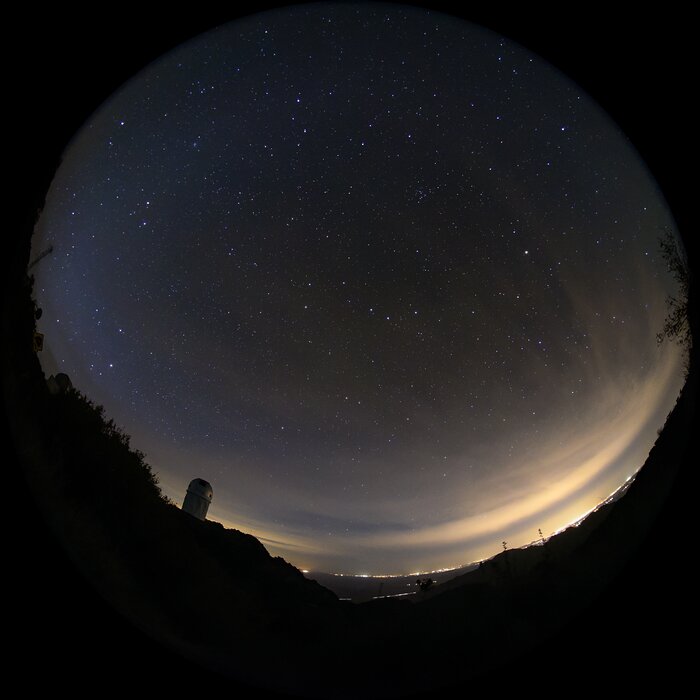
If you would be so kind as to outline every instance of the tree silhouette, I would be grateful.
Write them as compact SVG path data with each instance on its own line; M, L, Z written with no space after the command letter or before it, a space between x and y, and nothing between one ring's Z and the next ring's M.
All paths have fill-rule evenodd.
M680 243L669 229L659 239L659 244L662 256L667 263L667 267L678 285L678 291L676 295L668 295L666 301L668 310L662 330L657 334L656 339L659 344L663 343L666 339L674 341L680 345L684 352L684 368L686 377L689 371L689 360L692 343L692 336L688 310L690 279L690 273L687 259Z

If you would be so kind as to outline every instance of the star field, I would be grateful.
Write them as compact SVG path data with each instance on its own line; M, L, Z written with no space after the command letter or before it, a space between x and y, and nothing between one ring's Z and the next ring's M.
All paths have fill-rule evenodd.
M215 487L211 517L254 534L272 551L300 566L347 572L397 573L462 564L498 551L504 538L517 546L564 526L608 496L640 466L682 383L678 351L655 343L672 285L658 254L657 237L674 222L651 176L631 145L595 103L553 67L503 37L457 19L412 8L366 4L303 6L254 15L200 36L150 65L97 110L67 148L37 227L35 247L55 246L35 272L47 344L46 371L63 371L124 427L158 473L165 493L180 503L189 479L200 475Z

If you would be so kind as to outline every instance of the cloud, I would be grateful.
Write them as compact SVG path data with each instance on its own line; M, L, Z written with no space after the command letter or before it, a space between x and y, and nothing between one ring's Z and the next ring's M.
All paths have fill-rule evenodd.
M654 425L663 419L679 385L677 352L662 352L656 367L644 379L629 383L625 380L611 385L595 402L583 407L576 423L561 424L550 436L531 449L528 460L514 461L507 470L492 470L480 482L477 492L462 494L465 516L430 525L411 528L383 526L381 518L376 518L376 532L337 534L325 538L309 527L277 528L261 522L248 521L239 527L259 536L274 551L297 561L329 562L343 557L386 566L401 567L400 561L412 562L421 553L428 558L440 551L445 566L469 560L469 552L476 553L486 540L492 540L494 549L504 539L510 539L536 522L549 523L551 533L557 521L561 528L601 501L599 480L616 488L641 465L651 445ZM367 505L367 512L384 513L388 510L400 510L389 496ZM439 500L437 494L425 494L426 501Z

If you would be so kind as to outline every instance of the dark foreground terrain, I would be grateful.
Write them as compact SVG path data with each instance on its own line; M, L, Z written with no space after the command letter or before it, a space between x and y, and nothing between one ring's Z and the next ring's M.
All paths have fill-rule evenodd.
M663 626L649 635L652 626L671 621L666 610L679 621L678 601L687 589L689 569L673 550L688 535L676 528L670 541L652 539L657 519L670 517L666 507L685 465L695 403L697 374L693 369L675 407L640 473L623 497L598 509L577 527L570 528L542 546L503 552L474 571L441 583L409 600L392 598L356 604L342 600L280 558L272 558L255 537L192 517L162 497L149 466L102 410L72 388L51 394L32 346L35 310L31 297L31 282L18 264L6 311L5 394L9 423L26 480L7 479L11 495L35 497L40 510L17 521L22 532L38 524L38 541L25 541L10 566L32 591L18 637L30 643L46 644L46 621L32 613L52 599L67 620L55 641L62 650L73 633L70 600L88 582L116 612L120 632L135 624L166 651L195 663L188 673L313 697L385 697L472 684L534 654L532 669L537 674L559 671L546 645L592 633L591 659L584 665L592 671L601 663L594 658L603 641L629 622L630 611L646 642L659 645L659 659L674 645L676 637L664 637ZM46 545L64 547L76 569L59 573L49 559L35 557ZM119 637L100 637L105 656L120 658ZM636 640L625 637L625 645L615 651L621 675ZM616 608L607 609L603 596L616 589ZM657 580L663 571L663 586L651 591L648 583Z

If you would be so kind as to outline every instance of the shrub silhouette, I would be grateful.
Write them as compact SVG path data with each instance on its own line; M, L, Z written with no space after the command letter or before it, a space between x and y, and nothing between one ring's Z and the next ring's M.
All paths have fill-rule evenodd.
M689 360L692 347L692 336L689 313L690 279L690 270L687 259L679 243L671 231L666 231L659 239L659 245L662 256L666 262L669 271L678 285L678 291L676 295L668 295L666 301L668 310L662 330L658 332L656 337L659 344L663 343L666 339L677 342L684 351L684 368L686 379L689 372Z

